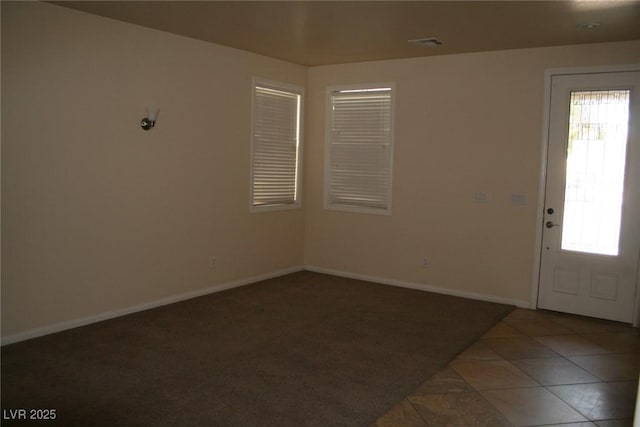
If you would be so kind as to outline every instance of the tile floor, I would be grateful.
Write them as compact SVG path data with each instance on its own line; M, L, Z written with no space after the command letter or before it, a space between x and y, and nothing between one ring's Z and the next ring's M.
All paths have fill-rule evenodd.
M374 427L411 427L480 426L493 427L510 426L621 427L632 426L640 366L640 330L617 323L542 311L516 309L444 368L429 379L412 395L398 404L375 422Z

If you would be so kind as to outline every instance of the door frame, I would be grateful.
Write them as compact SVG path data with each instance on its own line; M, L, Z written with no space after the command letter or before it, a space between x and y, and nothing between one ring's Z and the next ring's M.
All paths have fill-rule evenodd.
M541 146L540 169L538 187L538 195L536 207L536 224L530 304L530 309L536 310L538 306L539 283L542 253L542 242L545 198L546 194L547 160L548 153L551 97L551 85L553 76L580 74L597 74L634 71L640 71L640 64L629 64L625 65L618 65L587 67L553 68L545 70L544 81L543 112ZM633 327L640 327L640 259L637 266L636 283L636 291L633 318Z

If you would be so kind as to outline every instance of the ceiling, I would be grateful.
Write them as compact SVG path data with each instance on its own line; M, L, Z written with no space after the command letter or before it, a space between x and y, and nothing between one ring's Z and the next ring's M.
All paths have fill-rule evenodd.
M56 1L52 3L86 12L252 52L308 66L472 52L640 39L640 0L609 1L605 0L505 1L477 1ZM434 47L423 47L408 43L409 39L436 37L444 43ZM596 22L600 25L589 30L580 25Z

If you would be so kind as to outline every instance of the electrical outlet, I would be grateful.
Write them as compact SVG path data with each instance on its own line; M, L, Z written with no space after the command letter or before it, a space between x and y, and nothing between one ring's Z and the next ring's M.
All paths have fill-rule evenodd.
M429 264L428 260L427 258L423 258L422 263L422 268L428 268Z
M210 257L209 264L210 269L216 269L217 265L217 258L215 257Z

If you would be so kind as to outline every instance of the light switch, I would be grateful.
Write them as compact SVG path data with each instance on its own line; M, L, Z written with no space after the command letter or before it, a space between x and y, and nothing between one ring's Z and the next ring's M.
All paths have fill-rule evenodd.
M488 202L489 199L487 193L483 192L475 192L473 196L473 198L474 202L479 203L484 203Z
M511 193L510 198L510 203L513 205L525 205L526 203L526 195L523 193Z

